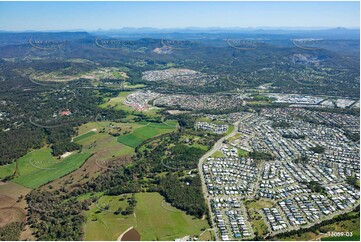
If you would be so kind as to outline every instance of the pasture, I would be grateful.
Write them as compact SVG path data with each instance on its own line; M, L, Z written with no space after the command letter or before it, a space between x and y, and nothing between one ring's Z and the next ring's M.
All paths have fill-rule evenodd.
M187 235L200 235L204 229L210 228L206 220L201 220L185 214L185 212L175 208L164 202L163 197L158 193L137 193L135 195L137 202L134 213L128 216L116 215L111 211L106 211L99 209L99 203L101 207L107 203L110 205L109 210L117 209L119 206L123 208L126 206L124 201L119 201L123 195L117 196L105 196L98 200L98 208L94 203L90 210L86 212L87 221L84 227L85 236L85 240L116 240L118 236L132 226L141 234L141 240L173 240L177 238L181 238Z
M18 164L18 172L17 170L18 175L27 175L38 170L35 166L38 166L42 168L46 168L56 163L60 162L60 160L58 160L54 157L51 154L51 149L47 147L45 147L40 149L31 151L22 157L17 160ZM14 174L16 168L16 164L14 161L14 163L0 167L0 179L1 179L7 176Z
M59 162L46 162L46 167L39 166L43 163L40 163L34 167L34 163L24 160L20 163L23 164L19 166L19 176L12 180L17 184L22 185L29 188L36 188L41 186L47 183L57 179L79 168L86 160L92 153L82 152L84 153L76 153L69 156L65 158ZM26 167L30 168L29 170L25 170Z
M141 143L146 140L155 136L171 132L176 130L176 121L168 121L164 123L149 123L141 127L134 130L129 134L121 136L118 137L118 142L119 142L130 147L134 148Z
M90 131L78 136L73 139L73 142L78 142L95 134L96 134L96 131L92 130L90 130Z
M71 155L63 159L58 159L51 155L51 148L45 147L40 149L32 151L17 160L17 171L16 168L16 163L4 167L0 167L0 178L16 173L15 177L12 181L20 185L30 188L36 188L49 182L59 178L79 168L91 154L86 152L80 153L75 152Z

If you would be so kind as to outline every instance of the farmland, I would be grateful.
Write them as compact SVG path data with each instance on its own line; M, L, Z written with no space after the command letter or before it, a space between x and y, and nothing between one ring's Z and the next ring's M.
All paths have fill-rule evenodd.
M138 203L133 214L127 216L119 215L115 215L112 211L120 206L124 208L126 202L118 200L123 196L130 196L128 195L121 195L116 197L104 196L98 201L98 208L94 203L90 210L86 212L87 221L84 228L85 234L85 240L116 240L119 235L132 226L141 234L141 240L173 240L177 238L181 238L187 235L200 235L203 229L208 229L208 224L206 220L196 219L173 207L165 203L162 196L157 193L139 193L134 195ZM106 203L110 204L109 211L100 211L99 207ZM107 233L100 233L105 230Z
M95 133L97 132L92 130L88 132L78 136L73 139L74 142L78 142L93 135L93 134L97 134Z
M26 212L25 208L27 207L25 200L19 200L19 196L24 196L31 190L17 184L11 182L5 183L0 183L0 214L2 215L0 221L0 227L12 222L23 222L25 218Z
M57 179L75 170L80 167L91 154L89 153L79 153L73 155L68 158L65 158L62 162L49 167L51 170L40 170L14 179L14 182L29 188L36 188L49 182Z
M176 122L174 121L168 121L170 122L162 123L149 123L140 128L135 129L133 132L124 136L119 136L117 141L128 146L134 148L142 142L146 140L155 136L174 131L176 127Z
M168 121L164 123L132 122L134 123L120 123L104 121L99 122L90 122L82 125L77 128L79 134L72 141L82 145L82 151L93 154L93 156L89 158L83 166L83 169L79 169L66 176L51 183L50 185L55 188L59 188L63 184L69 179L73 179L81 184L94 177L98 176L99 172L110 164L113 165L121 165L129 161L129 159L135 152L134 147L146 139L151 138L157 135L173 131L175 130L176 125L176 121ZM130 135L141 138L135 140L139 143L134 143L134 139L127 137ZM124 143L119 141L120 137L124 139ZM134 131L138 136L133 135Z
M17 171L16 168L16 163L3 167L0 168L0 172L1 178L12 175L12 174L16 173L15 177L12 181L18 184L30 188L36 188L49 182L59 178L75 170L80 167L91 154L87 152L81 153L76 153L69 156L63 159L58 159L52 156L50 148L43 148L31 152L17 160Z

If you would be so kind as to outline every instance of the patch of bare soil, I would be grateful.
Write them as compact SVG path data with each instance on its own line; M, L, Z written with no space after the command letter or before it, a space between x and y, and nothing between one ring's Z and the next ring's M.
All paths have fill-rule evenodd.
M13 222L25 222L26 218L26 213L23 209L16 207L12 207L8 208L1 208L0 211L1 216L0 217L0 227Z

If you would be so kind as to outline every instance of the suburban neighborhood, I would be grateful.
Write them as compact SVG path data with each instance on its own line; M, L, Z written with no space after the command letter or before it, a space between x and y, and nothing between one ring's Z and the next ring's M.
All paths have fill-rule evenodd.
M207 201L209 201L216 233L221 240L251 239L256 236L255 232L261 219L266 226L265 237L288 231L306 228L339 214L351 211L359 205L360 191L348 182L349 177L359 178L359 144L352 141L348 134L354 132L358 132L359 120L355 117L323 112L316 112L300 108L273 109L265 108L259 113L234 113L228 117L219 115L220 119L233 121L237 129L225 139L211 152L207 156L202 163L202 173ZM255 212L261 217L254 219L247 204L262 202L268 205ZM202 122L198 122L196 127L218 133L217 126Z

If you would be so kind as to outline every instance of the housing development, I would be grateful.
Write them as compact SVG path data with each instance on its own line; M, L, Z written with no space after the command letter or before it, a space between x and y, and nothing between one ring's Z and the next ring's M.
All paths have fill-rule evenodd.
M269 109L265 108L259 113L239 113L239 119L235 124L237 132L223 141L219 147L202 162L203 178L206 189L206 197L210 204L214 226L220 239L225 240L248 239L255 237L255 231L263 222L269 230L263 231L266 238L281 233L302 228L306 228L337 215L351 211L359 205L360 191L349 183L347 178L354 176L359 179L360 166L359 161L359 144L349 139L345 134L351 132L358 132L359 121L357 117L311 111L303 109ZM267 206L257 209L250 207L251 203L260 203ZM255 216L251 213L256 213L259 217Z

